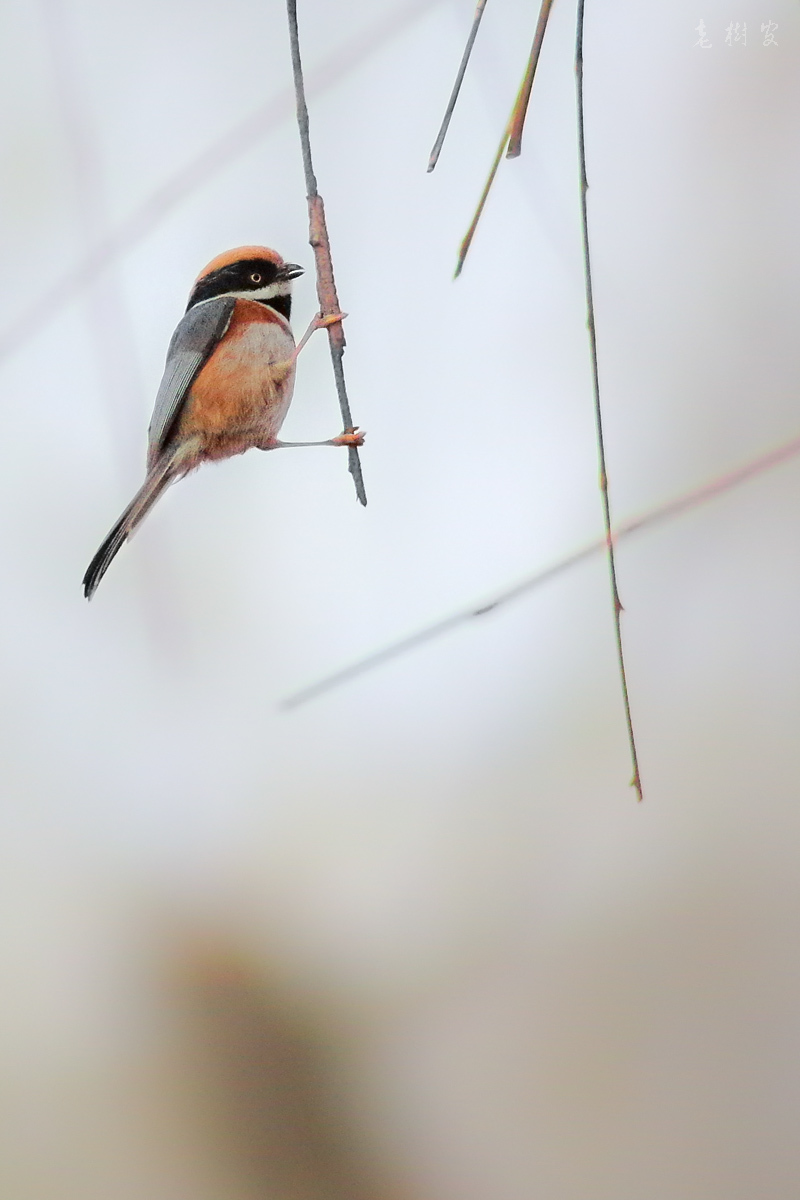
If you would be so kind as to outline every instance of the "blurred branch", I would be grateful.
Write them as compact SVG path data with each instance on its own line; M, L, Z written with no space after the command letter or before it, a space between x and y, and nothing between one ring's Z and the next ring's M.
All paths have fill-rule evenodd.
M315 683L292 694L280 706L285 709L295 708L432 640L455 628L536 590L545 584L607 549L608 538L603 536L478 604L473 604L361 658ZM751 479L800 455L800 434L778 446L756 457L739 467L619 525L611 534L611 541L615 544L637 532L661 524L736 488Z
M592 375L593 406L595 419L597 451L613 608L616 650L633 774L631 783L641 801L643 795L631 709L621 625L622 606L619 595L611 520L604 433L600 393L591 263L588 228L587 196L588 186L586 167L583 75L583 41L585 0L578 0L576 36L575 65L576 76L582 237L586 304Z
M97 242L76 265L68 270L0 333L0 361L9 357L40 332L62 311L79 292L111 263L147 236L172 209L215 174L248 150L291 113L294 90L287 87L266 104L241 121L158 188L112 232ZM387 42L405 27L431 10L442 0L410 0L376 21L363 32L335 51L310 74L308 91L313 95L326 91L369 55Z
M488 0L478 0L473 22L451 94L440 129L431 152L427 168L428 173L432 172L436 165L445 139L462 84L486 4Z
M309 216L309 241L314 251L317 277L317 289L322 317L340 314L323 201L319 193L312 160L308 114L300 53L296 0L287 0L287 9L298 123L305 177ZM342 323L340 319L327 327L328 338L344 432L353 432L354 430L343 370L343 356L346 343ZM367 502L357 446L349 445L348 450L349 470L353 478L358 500L364 506Z

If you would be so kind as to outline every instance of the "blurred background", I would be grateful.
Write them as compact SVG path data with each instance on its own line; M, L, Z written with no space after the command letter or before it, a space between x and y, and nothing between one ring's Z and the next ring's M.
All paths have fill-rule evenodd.
M790 463L620 546L618 567L645 804L634 803L616 664L606 564L598 557L529 596L288 713L281 699L364 654L503 587L601 534L580 244L573 62L575 0L555 0L519 160L503 164L462 278L451 281L456 255L526 63L538 5L491 0L438 170L424 171L472 18L473 0L376 0L360 6L301 0L299 11L317 174L326 205L349 346L345 362L355 420L370 434L362 455L369 507L357 507L343 453L325 448L245 457L205 468L173 489L117 559L90 606L79 585L91 555L143 478L146 430L168 343L198 269L227 247L262 241L308 269L295 288L295 328L312 318L315 296L283 3L253 0L6 0L0 13L0 403L0 1196L18 1200L740 1200L796 1198L800 1153L800 737L800 463ZM704 482L797 433L800 12L794 0L588 0L585 39L587 154L599 354L613 510L618 521ZM287 438L324 438L340 428L325 339L318 334L301 358ZM748 42L725 45L726 27L746 23Z

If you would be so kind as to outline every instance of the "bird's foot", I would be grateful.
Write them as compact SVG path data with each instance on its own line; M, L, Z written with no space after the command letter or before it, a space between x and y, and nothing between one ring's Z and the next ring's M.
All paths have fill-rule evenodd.
M315 315L296 347L289 362L289 366L295 363L300 353L316 330L326 328L341 322L349 315L340 311L335 313L326 315L319 313Z
M315 328L325 328L341 322L349 315L340 311L334 313L326 315L318 313L314 319L313 323Z
M363 446L366 435L365 431L359 429L356 427L345 431L340 435L330 440L329 444L334 445L359 447Z

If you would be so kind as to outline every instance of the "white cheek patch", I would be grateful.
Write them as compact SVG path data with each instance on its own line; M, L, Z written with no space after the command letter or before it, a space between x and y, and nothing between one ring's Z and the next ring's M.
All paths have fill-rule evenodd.
M284 297L291 296L291 287L286 280L279 280L263 287L244 290L234 290L224 293L225 295L243 299L260 300L266 300L280 296Z

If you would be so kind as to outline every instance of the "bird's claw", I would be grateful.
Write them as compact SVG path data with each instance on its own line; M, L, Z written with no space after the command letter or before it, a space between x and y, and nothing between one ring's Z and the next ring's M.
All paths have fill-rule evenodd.
M331 440L331 444L335 445L359 447L363 446L366 434L365 431L361 430L356 427L345 432Z
M337 312L332 314L324 315L320 313L315 317L314 323L316 328L326 328L341 322L349 315L343 312Z

